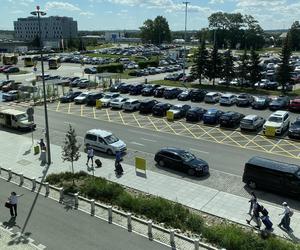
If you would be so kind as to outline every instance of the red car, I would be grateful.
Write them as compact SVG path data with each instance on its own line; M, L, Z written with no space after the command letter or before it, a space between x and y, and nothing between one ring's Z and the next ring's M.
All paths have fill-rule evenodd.
M290 102L288 107L290 111L300 111L300 97L297 97L292 100Z
M0 67L0 72L4 72L4 70L8 69L13 66L10 65L5 65Z

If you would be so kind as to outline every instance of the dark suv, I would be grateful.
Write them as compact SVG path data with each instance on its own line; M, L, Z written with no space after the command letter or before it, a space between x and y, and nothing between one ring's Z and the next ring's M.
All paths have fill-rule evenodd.
M142 89L141 94L144 96L152 96L154 94L154 90L158 88L159 87L161 86L159 85L154 85L148 84Z
M199 102L203 101L205 96L207 93L207 91L206 90L196 89L194 90L192 90L191 93L191 101L194 102Z
M169 110L172 105L167 103L157 103L157 104L153 106L152 110L152 114L156 116L165 116L167 111Z
M88 95L86 99L86 105L93 106L96 104L96 100L99 99L101 99L103 97L103 93L92 93Z
M60 101L61 103L72 102L74 99L75 98L81 94L83 92L79 91L74 91L76 92L70 92L66 94L65 95L60 97Z
M203 116L203 115L206 111L205 109L198 107L195 107L191 108L191 109L187 111L186 117L186 121L193 122L197 122L201 120Z
M181 89L177 88L168 88L170 89L166 89L164 92L164 98L168 99L172 99L177 98L177 97L182 91Z
M130 89L129 91L130 95L140 95L142 91L142 89L146 86L143 84L136 84L138 85L133 85Z
M166 87L158 87L158 88L154 90L154 97L163 97L164 93L164 92L166 89Z
M251 105L254 100L252 96L246 93L241 93L243 94L239 94L237 97L236 102L236 106L247 106Z
M131 84L126 84L128 83L124 84L119 87L119 92L125 94L125 93L129 93L130 90L133 85Z
M145 113L143 114L150 113L152 112L152 108L159 102L157 100L153 100L147 99L140 102L140 104L139 109L140 113Z
M226 127L230 127L233 128L238 125L239 125L241 120L245 117L243 114L236 112L230 111L226 111L228 112L223 113L220 118L219 120L220 122L220 126Z
M205 175L209 173L209 166L207 162L203 160L198 158L191 153L187 151L177 148L162 148L162 149L158 151L155 155L154 159L158 164L161 167L166 167L182 172L184 172L192 176L198 176Z

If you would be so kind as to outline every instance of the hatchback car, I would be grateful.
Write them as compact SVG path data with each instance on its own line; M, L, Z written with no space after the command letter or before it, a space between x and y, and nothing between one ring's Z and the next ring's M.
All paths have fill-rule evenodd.
M279 96L279 97L270 102L269 107L270 110L274 111L278 110L282 110L288 108L290 100L289 101L289 97L285 96Z
M112 100L120 96L120 94L118 93L105 93L105 94L100 100L103 108L104 107L109 107L110 105L111 100Z
M251 105L253 109L264 109L268 107L270 102L271 102L271 98L270 98L266 96L256 96L258 97L254 97L254 100Z
M145 86L145 84L136 84L138 85L133 85L130 89L129 91L130 95L140 95L142 92L142 90Z
M78 96L75 98L74 99L75 104L82 104L86 103L86 100L87 96L91 93L89 92L84 92L82 93Z
M169 110L172 105L167 103L157 103L157 104L153 106L152 110L152 114L156 116L165 116L167 111Z
M215 108L211 108L207 110L208 111L203 114L203 123L206 124L215 125L213 124L218 124L221 116L222 116L224 112Z
M158 88L154 90L154 95L153 93L154 97L163 97L164 96L164 92L166 88L167 87L158 87Z
M122 107L125 111L133 111L138 110L140 105L140 101L136 99L129 99L126 101L125 102Z
M180 93L177 97L178 100L182 101L186 101L191 99L191 90L184 90L184 91Z
M121 85L119 88L120 93L126 94L124 93L129 93L130 89L133 85L131 84L126 84L128 83Z
M264 118L257 115L247 115L241 120L240 125L240 129L243 130L251 130L256 131L260 128L262 127L265 122L265 120Z
M220 99L219 101L220 105L230 105L228 106L235 104L236 102L236 96L232 94L223 94Z
M236 99L236 106L247 106L251 105L251 104L253 101L253 97L250 95L246 93L241 93L243 94L239 94Z
M208 91L199 89L195 89L191 91L191 101L194 102L200 102L204 100L205 96L208 93L206 92Z
M220 126L225 127L229 127L233 128L239 125L241 120L244 118L244 115L240 113L231 111L227 111L222 114L220 118Z
M124 106L122 105L130 98L123 97L119 96L121 97L118 97L114 99L111 100L110 105L112 109L120 109Z
M198 158L188 151L177 148L163 148L156 153L154 159L160 167L165 167L173 169L182 172L189 174L187 175L196 176L201 176L209 174L209 166L207 162L199 158Z
M89 74L96 74L97 72L97 68L95 67L89 67L91 68L86 68L84 69L84 73Z
M78 87L81 88L85 88L89 87L90 83L91 82L87 79L81 79L79 83L78 82Z
M103 97L103 93L101 92L97 93L90 93L86 98L86 105L93 106L97 105L96 104L96 100L101 99Z
M297 97L292 100L290 102L288 107L290 111L294 111L299 112L300 110L300 97Z
M206 94L204 100L204 102L209 103L216 103L218 102L220 98L220 94L216 92L210 92Z
M153 112L152 111L152 108L159 102L156 100L146 99L142 101L141 100L139 108L139 112L144 114L149 113Z
M74 101L74 97L75 98L81 94L83 92L79 91L72 92L74 91L70 92L66 94L65 95L60 97L60 101L61 103L65 103Z
M186 114L191 107L190 105L182 104L178 104L171 106L172 107L168 110L171 111L174 115L174 119L179 119L186 116Z
M206 111L207 110L199 107L193 107L189 109L186 114L186 121L191 122L197 122L201 120L203 116Z
M291 139L292 138L300 139L300 117L298 117L295 122L291 123L291 124L288 131L288 135Z
M160 88L160 85L147 84L142 90L141 92L142 96L151 96L154 94L155 88L156 90L159 86Z
M177 98L177 97L182 91L181 89L177 88L167 88L164 92L164 98L168 99L172 99Z

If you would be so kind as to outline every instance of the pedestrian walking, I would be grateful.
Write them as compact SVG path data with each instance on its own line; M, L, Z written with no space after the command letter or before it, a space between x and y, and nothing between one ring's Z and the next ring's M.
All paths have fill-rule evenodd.
M282 205L284 210L283 213L282 213L278 215L283 215L283 216L280 223L278 225L279 227L284 226L282 227L288 231L291 231L290 224L290 218L293 214L293 212L288 205L287 202L283 202Z
M18 198L24 195L25 194L17 195L16 192L11 192L11 195L9 196L8 201L10 205L10 215L13 217L17 217L17 208Z
M117 150L119 151L116 151L115 158L115 168L122 160L122 158L121 151Z
M249 201L250 203L249 211L248 214L251 215L252 213L253 207L256 202L257 202L257 198L254 192L251 192L251 197Z
M264 208L261 204L260 211L261 215L262 213L261 220L265 226L265 229L268 230L272 230L273 223L271 221L268 214L269 214L266 208Z
M93 167L93 163L94 151L92 147L90 146L89 145L87 152L87 161L86 165L88 166L89 162L90 159L92 163L92 167Z
M261 207L259 203L255 200L255 203L253 205L252 215L250 219L251 220L246 220L246 221L249 225L251 221L254 220L257 225L254 227L257 227L259 230L261 226L261 221L259 213L260 213L261 209Z
M44 139L40 139L39 145L40 147L41 152L44 151L46 151L46 146L43 140Z

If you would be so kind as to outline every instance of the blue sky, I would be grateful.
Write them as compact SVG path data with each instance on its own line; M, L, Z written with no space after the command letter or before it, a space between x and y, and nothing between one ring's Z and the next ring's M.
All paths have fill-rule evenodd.
M13 29L13 21L20 17L27 17L32 10L34 10L36 5L40 5L42 9L46 11L48 15L72 16L78 23L79 30L138 29L143 23L148 18L154 19L158 14L166 17L172 30L184 30L184 4L179 0L68 0L64 1L30 0L0 0L0 29ZM218 11L229 12L240 12L243 14L251 14L258 20L264 29L280 29L290 27L293 21L300 19L300 0L190 0L188 11L188 21L187 25L188 29L199 29L208 25L207 17L211 14Z

